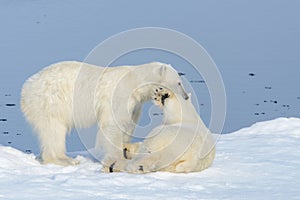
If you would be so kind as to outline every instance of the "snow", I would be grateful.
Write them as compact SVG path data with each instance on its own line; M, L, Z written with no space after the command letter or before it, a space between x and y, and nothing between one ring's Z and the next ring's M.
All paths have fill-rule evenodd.
M86 152L75 152L69 153L81 161L81 165L64 167L53 165L42 165L35 159L35 154L27 154L8 146L0 146L0 199L86 199L300 199L300 153L299 149L300 141L300 118L278 118L270 121L260 122L251 126L229 134L225 134L218 137L216 158L212 167L199 173L181 174L176 174L161 172L146 174L138 174L116 173L107 174L101 172L102 165L91 160Z

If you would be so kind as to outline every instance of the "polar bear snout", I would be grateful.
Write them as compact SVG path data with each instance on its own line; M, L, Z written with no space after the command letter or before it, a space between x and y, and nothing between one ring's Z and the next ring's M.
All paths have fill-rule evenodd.
M190 99L189 98L189 95L185 94L187 95L183 98L186 100Z
M190 98L188 94L182 89L183 90L181 96L182 94L182 96L184 100L188 100Z
M176 86L177 90L178 91L174 90L175 92L173 93L177 93L181 95L183 99L188 100L189 98L189 96L185 90L181 82L178 82L177 87Z

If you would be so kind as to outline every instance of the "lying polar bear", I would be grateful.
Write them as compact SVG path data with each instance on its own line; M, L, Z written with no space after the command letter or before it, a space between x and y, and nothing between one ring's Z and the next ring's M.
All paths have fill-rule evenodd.
M175 94L169 90L163 88L159 88L155 90L153 99L155 104L159 105L163 109L164 115L164 123L160 126L154 129L148 136L143 143L138 143L126 144L124 150L124 156L129 159L130 159L124 167L122 171L126 171L132 173L144 173L158 171L164 171L181 173L192 172L197 172L208 168L213 162L215 155L215 143L212 135L209 130L202 121L190 100L185 100L180 96Z

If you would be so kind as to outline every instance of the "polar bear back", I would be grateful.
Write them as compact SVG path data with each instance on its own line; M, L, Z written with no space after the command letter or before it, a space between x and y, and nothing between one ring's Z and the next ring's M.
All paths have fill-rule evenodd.
M47 116L44 116L44 113L48 113L48 115L56 116L60 116L59 120L64 121L70 122L72 114L71 112L72 98L73 89L76 76L79 70L80 65L76 62L65 62L63 63L55 64L48 67L39 72L28 79L23 86L21 97L21 107L23 111L25 116L29 119L30 122L35 122L38 120L46 120ZM65 109L60 109L62 105Z
M112 88L114 83L116 85L116 78L122 76L119 74L129 70L129 67L118 67L118 71L113 68L107 68L96 66L90 64L74 61L67 61L51 65L32 76L24 83L21 95L21 107L27 119L31 122L37 122L37 120L47 120L51 116L55 116L56 119L71 127L77 122L80 122L79 127L85 127L95 123L96 118L94 110L94 98L108 99L104 96L109 96L111 92L103 92L95 93L96 88L102 91L108 88ZM101 76L105 73L108 73L108 76ZM74 116L79 118L73 120Z

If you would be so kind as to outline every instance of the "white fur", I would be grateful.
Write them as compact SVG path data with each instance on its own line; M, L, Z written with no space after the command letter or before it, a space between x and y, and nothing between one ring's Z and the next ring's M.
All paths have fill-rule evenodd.
M37 134L40 142L41 150L41 158L44 163L53 163L63 165L75 164L78 163L65 155L66 150L65 143L66 133L75 127L83 128L98 123L100 130L97 136L96 149L102 148L105 154L104 163L109 165L113 162L122 158L122 146L123 142L128 142L135 128L135 124L139 118L142 103L150 99L154 86L161 84L174 89L186 98L186 94L183 88L176 86L180 79L176 71L169 65L157 62L135 66L125 66L106 68L74 61L67 61L54 64L42 70L28 79L24 84L21 96L21 108L25 116Z
M169 91L170 97L166 98L164 104L159 103L164 112L164 123L152 130L143 143L127 144L124 146L131 155L128 157L133 159L128 161L128 165L123 167L124 171L135 173L144 173L158 171L166 171L179 173L194 172L203 170L209 167L213 162L215 154L215 145L213 137L209 130L204 124L191 102L188 100L184 100L181 96L175 95ZM161 99L154 101L157 103Z

